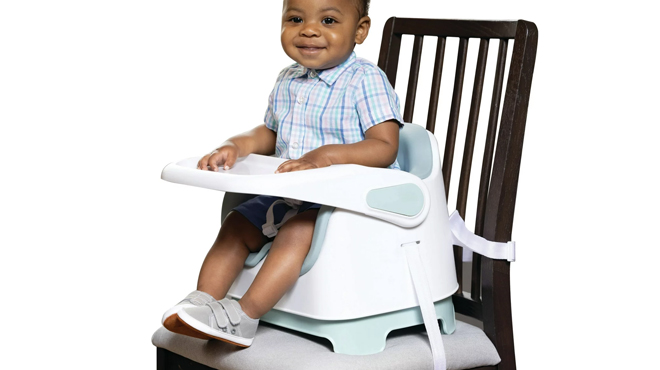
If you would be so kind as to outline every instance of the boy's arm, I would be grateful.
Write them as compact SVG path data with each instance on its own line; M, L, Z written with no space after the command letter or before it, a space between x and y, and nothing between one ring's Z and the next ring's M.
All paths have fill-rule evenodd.
M373 126L366 131L364 140L353 144L331 144L323 146L307 153L297 160L290 160L281 164L275 173L279 173L304 170L329 166L333 164L358 164L373 167L387 167L395 161L398 152L399 134L399 125L395 120L390 120Z
M243 157L253 153L265 155L270 155L274 153L276 140L276 133L262 124L251 130L242 134L232 137L225 142L218 148L203 157L198 163L197 169L218 171L218 167L221 166L225 169L231 168L238 157Z

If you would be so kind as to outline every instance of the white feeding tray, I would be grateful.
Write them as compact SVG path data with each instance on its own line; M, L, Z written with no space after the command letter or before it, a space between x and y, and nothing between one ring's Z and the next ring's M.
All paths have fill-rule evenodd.
M369 167L351 164L337 165L316 169L283 173L273 173L285 159L253 154L240 158L230 170L221 169L217 172L196 169L199 157L188 158L168 165L163 169L161 178L167 181L227 192L269 195L296 199L346 209L384 220L402 227L415 227L425 219L429 211L429 193L427 187L420 178L407 172L388 169ZM415 214L403 214L384 209L386 207L372 208L373 204L382 204L382 200L377 199L379 194L395 194L400 193L389 189L405 189L406 194L413 194L419 212ZM399 199L390 199L393 204L403 204Z

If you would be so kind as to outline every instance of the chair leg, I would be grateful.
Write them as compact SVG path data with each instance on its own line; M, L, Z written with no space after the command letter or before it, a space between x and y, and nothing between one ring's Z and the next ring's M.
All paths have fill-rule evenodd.
M201 364L179 355L162 348L157 347L157 370L215 370L205 365Z
M161 348L157 347L157 370L164 370L166 369L167 355L167 351Z

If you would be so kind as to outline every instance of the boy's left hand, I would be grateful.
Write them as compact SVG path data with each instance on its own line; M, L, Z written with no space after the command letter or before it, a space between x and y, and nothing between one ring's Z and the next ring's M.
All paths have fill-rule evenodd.
M289 160L281 164L275 172L276 173L299 171L330 166L332 163L328 157L324 152L323 147L314 150L307 153L297 160Z

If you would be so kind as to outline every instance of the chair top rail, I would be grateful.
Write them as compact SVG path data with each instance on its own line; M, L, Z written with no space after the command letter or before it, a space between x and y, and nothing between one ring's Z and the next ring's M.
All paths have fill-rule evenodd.
M420 35L444 37L485 38L505 38L510 39L515 37L518 21L498 21L480 20L422 19L400 18L390 18L389 22L394 22L394 26L393 33L398 34Z

